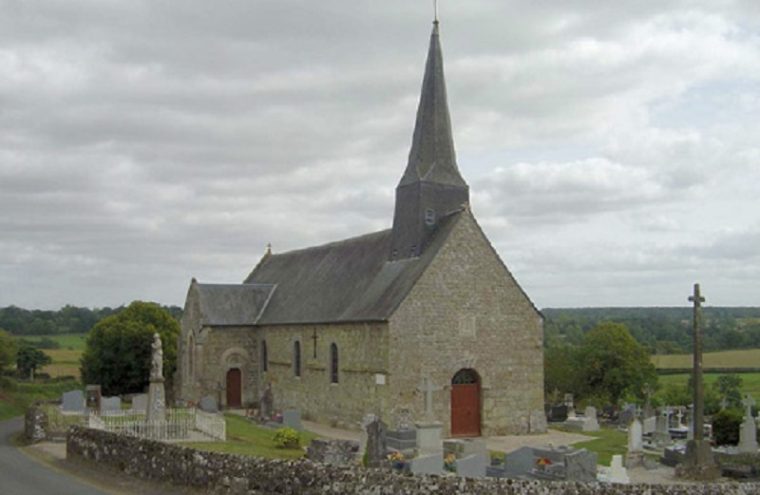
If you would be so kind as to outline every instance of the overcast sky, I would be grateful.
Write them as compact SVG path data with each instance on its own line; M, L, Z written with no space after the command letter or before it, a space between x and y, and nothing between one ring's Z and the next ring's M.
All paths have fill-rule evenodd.
M139 299L182 305L191 276L203 282L241 283L271 242L276 253L389 228L392 220L394 189L406 165L432 20L431 0L209 1L102 0L0 1L0 305L55 309L62 305L115 306ZM700 281L709 305L760 305L760 3L756 0L669 0L563 1L441 0L441 29L450 107L460 170L471 187L473 211L508 267L538 307L684 305L693 283Z

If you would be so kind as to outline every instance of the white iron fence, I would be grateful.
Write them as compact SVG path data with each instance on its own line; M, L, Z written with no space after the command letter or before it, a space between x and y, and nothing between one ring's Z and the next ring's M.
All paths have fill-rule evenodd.
M155 420L147 421L145 414L127 410L106 412L99 415L91 412L89 416L88 427L126 435L156 440L176 440L189 439L193 437L193 432L197 432L217 440L226 441L226 424L222 415L208 413L195 409L166 409L165 421ZM202 439L200 434L198 440Z

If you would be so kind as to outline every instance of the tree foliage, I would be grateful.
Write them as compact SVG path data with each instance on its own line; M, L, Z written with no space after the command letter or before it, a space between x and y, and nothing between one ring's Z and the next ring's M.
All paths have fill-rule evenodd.
M624 397L642 398L645 384L649 384L653 389L657 381L657 376L646 349L633 338L625 325L606 322L598 325L585 334L580 344L576 346L556 344L545 351L545 388L547 392L559 391L572 393L581 400L585 400L599 404L616 404Z
M29 310L13 306L0 308L0 328L4 328L13 335L22 335L26 336L39 335L48 335L72 333L86 333L99 321L104 318L115 314L121 311L124 307L114 308L109 307L92 309L67 305L56 311L44 310ZM165 307L177 320L181 315L181 308L174 306Z
M100 384L105 395L112 395L143 392L149 381L151 354L151 345L154 333L158 333L162 339L164 376L170 383L176 367L177 339L180 331L178 321L157 304L135 301L117 314L105 318L97 323L88 335L85 350L81 358L81 373L83 384Z
M739 441L740 427L742 420L742 412L731 409L726 409L714 414L712 418L712 422L713 436L717 445L737 445Z
M0 374L10 368L16 363L17 347L14 337L0 328Z
M51 363L51 358L42 351L27 343L22 343L17 352L16 364L19 375L25 377L34 378L36 370L46 365Z

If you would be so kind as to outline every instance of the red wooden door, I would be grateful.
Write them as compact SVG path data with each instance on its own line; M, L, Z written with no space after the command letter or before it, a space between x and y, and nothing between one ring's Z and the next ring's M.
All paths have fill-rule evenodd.
M480 436L480 387L478 383L472 384L452 384L451 397L451 432L452 436Z
M240 408L242 404L241 398L242 394L241 387L242 383L241 376L241 371L237 367L232 369L228 370L226 378L226 390L227 408Z

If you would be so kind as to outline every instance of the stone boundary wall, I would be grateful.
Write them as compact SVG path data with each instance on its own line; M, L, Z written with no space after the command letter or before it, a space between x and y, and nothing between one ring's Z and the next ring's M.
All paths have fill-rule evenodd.
M451 477L401 475L382 470L324 465L305 460L270 460L236 455L202 452L176 445L140 439L74 426L69 431L67 438L67 455L69 459L92 462L118 470L132 476L200 489L208 493L236 495L300 494L421 495L433 494L450 495L459 494L482 495L562 495L566 494L585 495L718 495L735 494L739 495L760 494L760 484L744 483L674 485L621 485L499 480L491 479L466 479Z

